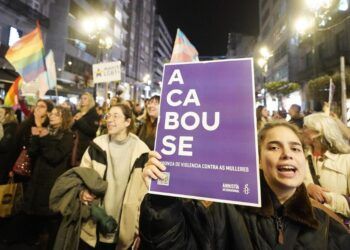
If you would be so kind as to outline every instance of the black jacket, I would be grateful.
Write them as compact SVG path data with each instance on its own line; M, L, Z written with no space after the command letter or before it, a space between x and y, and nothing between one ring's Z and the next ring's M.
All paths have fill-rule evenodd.
M41 215L49 215L53 213L49 209L49 194L57 178L66 171L67 171L70 166L70 160L72 148L73 138L72 132L68 131L60 132L55 135L48 135L43 137L33 136L31 142L28 152L31 157L36 158L33 168L33 173L29 182L27 191L25 194L25 210L30 213Z
M85 151L89 145L92 140L96 137L96 132L98 128L99 124L99 117L97 113L95 108L91 108L88 112L73 124L72 129L72 130L77 132L79 137L79 141L77 151L77 160L80 161Z
M15 162L17 157L16 148L16 132L18 125L17 123L13 122L11 123L7 123L3 125L4 136L3 137L0 141L0 184L3 184L8 182L8 174L12 168Z
M262 208L237 206L220 203L214 203L207 210L200 204L194 201L184 202L174 198L151 195L145 198L141 210L140 226L141 244L141 249L211 249L215 250L228 249L313 249L349 249L350 236L344 228L321 210L312 207L304 185L300 186L292 197L282 206L276 206L276 199L262 177ZM278 235L276 215L277 211L281 211L281 217L284 222L283 239L283 245L278 244Z

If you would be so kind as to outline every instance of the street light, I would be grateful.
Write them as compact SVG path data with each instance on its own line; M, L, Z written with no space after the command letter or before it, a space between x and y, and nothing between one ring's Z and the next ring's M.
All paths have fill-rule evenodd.
M316 60L315 55L316 37L318 30L323 30L327 23L332 20L331 14L338 9L344 11L348 9L348 1L336 0L305 0L306 6L309 12L313 13L313 20L314 24L311 26L313 27L312 32L312 43L313 65L313 76L316 76ZM346 94L345 71L345 61L344 56L340 56L340 64L341 86L341 92L342 114L342 118L345 124L347 119L346 114L347 114L346 109L347 109L346 104ZM296 25L297 31L299 34L302 29L300 29L300 25ZM342 22L341 20L338 24ZM309 36L311 35L309 32Z
M272 56L272 54L270 50L265 46L264 46L259 49L259 53L261 57L258 58L257 62L259 66L262 70L263 82L263 87L262 92L264 99L264 106L266 106L267 105L266 100L266 90L263 88L265 88L266 78L268 70L268 61Z
M109 36L103 35L104 31L108 28L109 24L109 20L104 16L91 16L93 17L89 17L82 20L81 25L84 31L86 32L90 39L97 41L96 62L98 63L104 61L104 52L110 49L113 45L113 39ZM98 85L94 84L94 88L93 95L96 100L96 98L97 86ZM106 83L106 94L108 91L108 83Z

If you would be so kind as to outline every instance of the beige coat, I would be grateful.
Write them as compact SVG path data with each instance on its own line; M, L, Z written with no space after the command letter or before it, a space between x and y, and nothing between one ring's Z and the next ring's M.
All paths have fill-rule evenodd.
M142 168L135 168L132 173L128 184L126 190L123 202L120 223L119 227L120 227L118 244L117 249L128 249L133 243L136 235L138 235L139 216L140 206L144 196L147 192L147 188L142 178ZM83 224L80 237L88 244L94 247L97 243L96 230L96 224L91 220L90 220ZM89 149L87 149L81 161L81 167L90 167L95 169L102 178L107 166L91 158L89 153ZM149 151L148 147L135 135L130 133L131 136L138 141L137 145L133 150L131 163L133 164L140 155ZM103 135L94 139L94 143L98 145L107 155L107 162L108 166L112 166L110 163L111 159L108 148L108 143L109 139L108 135ZM102 235L100 235L101 240Z
M321 186L331 191L330 192L326 192L327 196L331 200L330 204L324 204L334 211L343 215L350 218L350 210L348 202L344 196L350 196L350 154L334 154L327 151L324 156L322 160L318 160L313 156L313 164L315 168L316 175L318 175ZM313 181L309 167L307 165L306 172L306 178L304 182L306 186L311 183L313 183Z

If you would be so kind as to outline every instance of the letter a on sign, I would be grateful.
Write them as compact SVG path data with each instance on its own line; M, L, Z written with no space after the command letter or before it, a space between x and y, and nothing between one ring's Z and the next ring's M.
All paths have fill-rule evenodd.
M183 77L182 79L181 71L179 69L175 69L172 74L168 83L168 85L170 85L174 82L179 82L179 84L184 84Z

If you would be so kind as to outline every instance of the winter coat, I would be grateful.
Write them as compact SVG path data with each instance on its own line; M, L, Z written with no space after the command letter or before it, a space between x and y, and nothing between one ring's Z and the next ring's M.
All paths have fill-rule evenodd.
M30 117L21 123L20 124L17 133L17 140L18 154L21 151L23 146L27 147L28 148L30 144L31 136L31 128L36 126L35 121L33 113ZM49 119L46 119L44 123L42 125L44 128L48 127L49 123Z
M141 249L168 249L199 249L203 250L234 249L267 249L348 249L350 242L350 235L342 225L332 219L322 210L312 207L304 185L299 186L293 196L281 206L262 176L261 180L262 208L238 206L220 203L214 203L207 209L197 202L182 202L180 199L150 195L145 198L141 208L140 226L141 244ZM277 228L277 225L281 225L281 234Z
M55 212L60 212L63 217L60 227L57 234L55 244L53 250L74 250L78 249L80 236L81 224L83 220L87 220L91 214L89 206L86 206L80 201L79 196L80 191L87 187L96 197L103 197L107 188L107 182L103 180L95 170L90 168L75 167L67 171L57 179L51 191L50 198L50 208Z
M328 151L326 151L324 155L321 159L316 160L316 158L312 156L312 160L316 175L321 186L329 190L329 192L325 192L331 202L325 205L335 212L340 214L350 219L350 207L349 203L350 197L350 154L334 154ZM309 166L307 169L307 173L306 178L304 182L306 186L313 182Z
M91 141L96 137L96 133L99 125L99 117L97 113L95 108L93 107L84 115L78 120L73 123L72 129L73 131L78 133L79 139L79 141L77 151L77 161L80 161L85 151L88 147Z
M25 147L29 150L32 135L31 133L31 129L32 127L36 127L34 116L32 113L27 119L20 123L20 124L17 131L17 137L16 135L17 141L16 158L19 156L24 146ZM18 177L20 182L24 182L23 181L27 182L28 178L20 176L15 176ZM42 127L47 128L49 124L49 119L46 119L44 123L43 122ZM35 160L33 155L31 159L32 164L34 164Z
M0 140L0 184L3 184L8 182L8 174L11 170L15 162L17 157L16 150L16 132L18 125L16 122L10 122L12 123L7 123L2 125L4 134L3 136Z
M142 168L147 160L147 154L149 150L148 148L136 135L129 133L133 140L137 141L136 147L133 150L130 163L133 168L126 188L122 206L121 217L119 225L119 235L117 249L128 249L132 245L136 235L138 234L138 224L140 206L143 198L147 191L147 188L142 178ZM108 148L109 139L109 135L103 135L94 139L94 140L83 156L80 167L85 167L92 168L97 171L102 178L105 180L107 168L112 167L110 151ZM95 246L97 242L96 225L92 220L90 220L82 226L81 239L91 246Z
M58 131L57 135L48 135L43 137L35 136L32 137L30 146L28 152L30 157L34 157L36 160L33 167L33 172L29 183L27 192L25 194L25 209L28 213L32 213L40 215L49 215L53 214L49 207L49 194L57 178L66 171L67 171L70 166L71 150L72 152L73 134L69 131Z
M300 128L300 129L303 128L303 122L304 124L303 117L304 116L295 116L297 117L292 117L289 121L289 123L293 124Z

